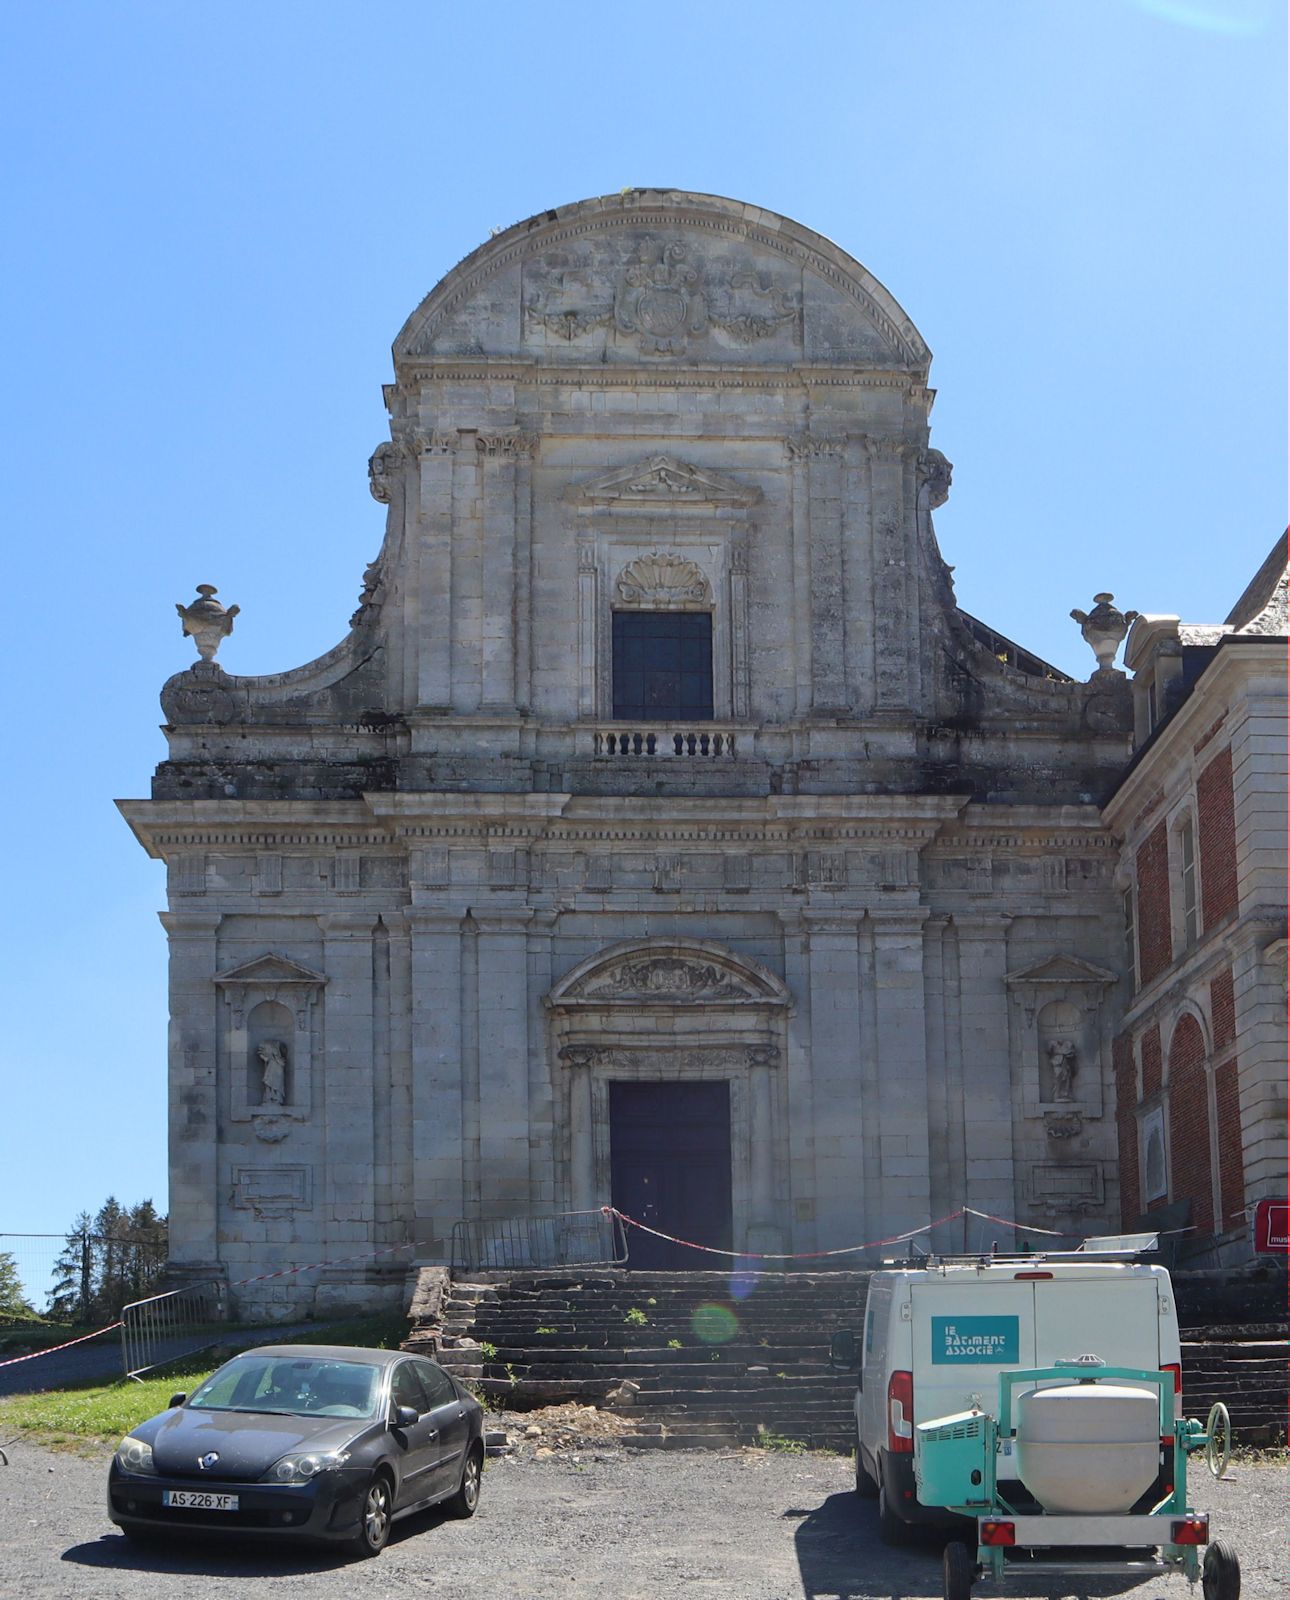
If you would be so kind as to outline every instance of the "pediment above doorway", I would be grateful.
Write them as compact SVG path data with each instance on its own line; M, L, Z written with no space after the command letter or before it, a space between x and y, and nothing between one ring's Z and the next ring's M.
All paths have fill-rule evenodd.
M576 966L554 986L546 1002L550 1008L621 1006L637 1008L644 1006L688 1007L698 1005L789 1005L790 996L782 981L759 964L743 960L719 945L703 942L661 939L634 942L599 952Z
M721 474L660 454L570 486L565 494L572 502L590 505L641 505L682 504L688 507L750 506L761 499L761 489L739 483Z

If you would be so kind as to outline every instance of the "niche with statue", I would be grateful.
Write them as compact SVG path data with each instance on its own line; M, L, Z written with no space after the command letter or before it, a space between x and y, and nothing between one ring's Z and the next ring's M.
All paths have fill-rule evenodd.
M1085 1119L1102 1117L1104 1084L1109 1070L1109 1022L1103 1002L1107 990L1116 980L1115 974L1072 955L1059 955L1007 974L1006 981L1012 1006L1014 1060L1022 1088L1024 1116L1044 1121L1046 1135L1055 1148L1080 1134Z
M311 1075L317 1001L327 980L324 975L281 955L266 955L215 975L215 982L222 996L223 1054L229 1087L229 1115L232 1122L250 1122L258 1140L274 1144L288 1137L293 1124L309 1118L312 1101Z

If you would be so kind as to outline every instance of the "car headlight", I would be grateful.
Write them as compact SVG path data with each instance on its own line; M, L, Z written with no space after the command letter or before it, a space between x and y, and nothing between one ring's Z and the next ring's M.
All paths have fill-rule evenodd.
M116 1461L122 1470L136 1474L156 1475L152 1446L137 1437L127 1435L121 1442L116 1451Z
M267 1476L269 1481L284 1484L304 1484L322 1473L341 1469L349 1459L349 1452L327 1452L291 1454L280 1459Z

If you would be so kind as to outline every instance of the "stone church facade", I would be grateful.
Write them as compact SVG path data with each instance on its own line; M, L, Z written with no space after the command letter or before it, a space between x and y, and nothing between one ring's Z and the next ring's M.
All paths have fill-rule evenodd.
M1125 981L1115 846L1099 811L1125 766L1133 713L1128 682L1109 666L1076 683L959 609L932 524L950 489L950 464L929 444L929 352L905 312L864 267L811 230L754 206L693 193L642 190L550 210L499 234L454 268L415 311L395 341L389 432L368 467L387 530L343 642L307 666L239 678L213 658L233 619L210 591L180 612L203 658L164 685L167 750L148 799L121 803L136 836L169 870L171 1235L175 1267L245 1279L302 1257L328 1261L413 1241L420 1261L445 1260L455 1221L589 1210L612 1200L667 1232L737 1250L823 1251L916 1228L963 1205L1057 1229L1096 1230L1119 1219L1112 1040ZM370 1300L380 1275L361 1262L324 1273L320 1301ZM310 1291L267 1287L242 1296L287 1301Z

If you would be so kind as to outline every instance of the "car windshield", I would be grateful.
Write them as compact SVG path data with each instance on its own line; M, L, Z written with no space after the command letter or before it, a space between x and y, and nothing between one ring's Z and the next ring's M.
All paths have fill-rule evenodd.
M250 1354L236 1357L205 1380L190 1396L188 1406L197 1409L259 1413L364 1418L374 1415L379 1395L379 1368L350 1361Z

